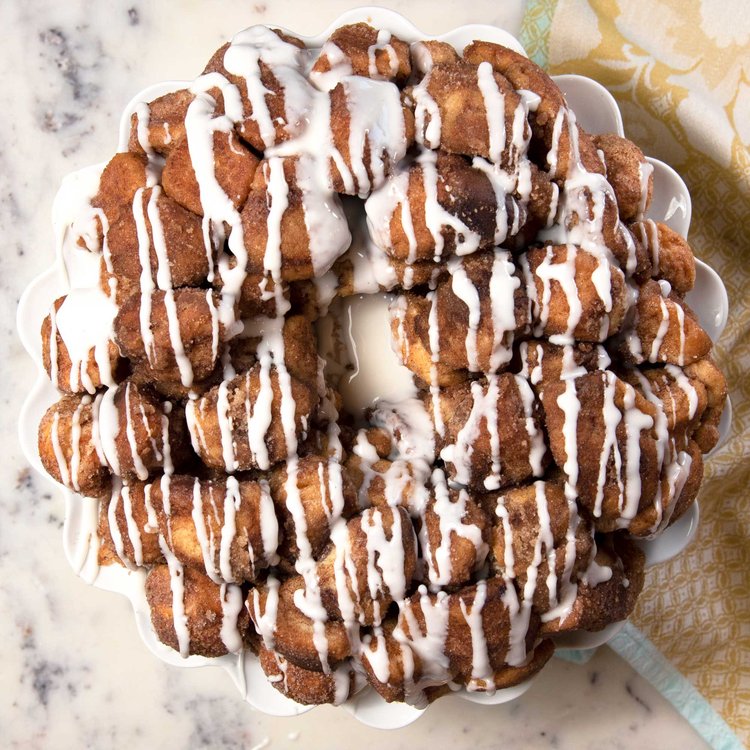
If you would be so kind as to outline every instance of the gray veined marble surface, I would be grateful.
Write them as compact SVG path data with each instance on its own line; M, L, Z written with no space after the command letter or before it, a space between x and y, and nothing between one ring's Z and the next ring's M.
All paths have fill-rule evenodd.
M302 33L317 33L343 11L358 4L343 0L246 2L182 0L104 2L93 0L4 0L0 5L0 71L0 222L4 253L0 285L2 367L0 399L0 613L0 745L4 748L285 748L388 747L417 749L437 746L463 748L698 748L706 746L670 705L607 648L584 667L553 660L527 694L514 703L488 708L456 700L440 701L416 725L388 734L362 726L341 711L325 706L297 719L275 719L256 714L242 700L222 670L175 669L162 664L140 643L127 600L86 586L69 569L61 548L62 502L49 483L34 475L23 460L15 437L18 409L35 373L15 334L15 308L22 289L52 261L51 203L60 180L69 171L108 158L114 150L119 111L136 91L155 81L196 76L212 52L236 30L256 22L276 23ZM422 0L392 3L430 34L469 22L498 23L513 31L520 19L522 1L476 0L472 2Z

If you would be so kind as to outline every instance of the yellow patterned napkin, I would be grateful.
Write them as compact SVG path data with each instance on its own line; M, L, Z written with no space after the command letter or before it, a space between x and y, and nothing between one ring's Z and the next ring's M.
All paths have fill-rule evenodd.
M693 216L689 239L696 254L720 272L729 293L730 319L715 354L727 377L735 415L730 440L708 461L700 501L702 521L694 544L678 558L648 571L645 588L633 620L649 639L710 702L746 745L750 745L750 432L750 152L750 8L744 0L536 0L530 0L521 37L530 56L553 73L580 73L603 83L616 98L622 112L626 134L648 153L675 167L687 184L693 198Z

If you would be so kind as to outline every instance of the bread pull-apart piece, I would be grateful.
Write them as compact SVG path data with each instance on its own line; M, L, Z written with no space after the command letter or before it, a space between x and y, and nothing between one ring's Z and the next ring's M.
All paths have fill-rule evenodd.
M139 103L132 115L128 148L130 152L146 155L155 153L166 156L185 135L185 121L188 108L195 98L193 93L186 87L163 95L149 102Z
M623 368L619 373L620 377L638 390L664 414L664 430L679 446L683 446L701 422L708 405L708 396L705 384L700 379L690 376L680 367L673 365L666 365L662 367L651 367L647 369Z
M460 58L454 47L450 43L434 40L423 40L411 43L410 48L411 67L416 78L420 79L436 65L449 65L459 63Z
M514 336L525 331L528 324L528 301L524 288L508 253L500 249L462 257L449 258L446 274L438 282L436 288L425 297L410 291L395 299L390 306L392 340L404 364L424 382L448 385L465 380L470 372L494 373L507 367L512 357Z
M104 455L99 437L98 414L101 395L96 396L72 394L64 396L47 410L39 425L38 448L41 461L48 474L58 482L70 489L89 497L102 497L111 490L111 476L108 463Z
M575 245L567 244L531 249L521 257L520 263L525 277L527 292L530 300L532 329L535 336L544 336L558 344L571 344L575 341L601 342L621 328L628 308L628 292L622 271L603 255L596 255Z
M105 249L103 240L111 224L115 222L122 211L129 211L137 190L151 185L155 182L153 174L150 172L147 158L143 155L130 152L116 153L102 171L97 192L91 200L91 211L74 222L72 229L76 236L78 245L92 252L98 252Z
M400 85L404 84L411 74L411 61L409 51L409 45L384 29L378 30L364 22L338 27L323 45L312 66L309 78L321 90L330 90L344 77L355 75L378 80L390 81Z
M362 663L371 685L388 701L398 700L424 706L434 696L429 689L452 682L468 686L470 690L492 691L497 687L507 687L523 680L532 673L529 669L533 661L529 656L533 650L539 622L538 616L530 610L523 620L512 613L508 601L506 584L497 576L463 588L452 594L442 592L431 594L423 587L403 603L395 627L390 623L367 641L361 653ZM546 660L536 659L534 671L538 670ZM494 683L497 671L503 674L500 685ZM505 671L509 665L519 668L514 674Z
M219 345L225 338L225 329L219 320L218 295L209 290L185 288L174 290L157 290L147 294L134 294L123 302L114 321L115 339L122 353L131 360L134 368L142 370L157 387L166 382L181 384L187 388L211 376L219 359L220 350Z
M279 527L269 489L265 481L238 480L233 477L204 479L176 474L154 482L149 488L149 496L164 542L179 562L186 566L198 569L216 583L237 583L256 580L258 574L278 561Z
M512 488L499 494L488 495L484 502L486 508L494 513L491 541L491 567L506 580L513 580L523 601L541 614L563 606L578 575L588 567L594 551L594 536L591 524L578 513L576 503L566 498L562 478L535 481L533 484Z
M273 687L288 698L303 705L320 705L324 704L341 705L355 690L355 674L350 664L345 662L334 670L328 673L306 669L288 660L278 652L269 649L261 644L258 653L260 664L268 680Z
M177 203L189 211L201 217L205 214L214 217L219 212L226 213L224 202L229 201L236 211L240 211L247 198L259 161L253 152L243 144L234 131L227 126L225 130L217 129L209 131L211 153L207 164L204 152L205 145L199 136L194 143L189 133L169 152L161 176L164 192Z
M523 481L531 476L541 476L545 467L547 450L542 429L540 406L527 380L507 372L440 390L438 397L425 396L426 406L432 418L436 433L436 444L449 476L455 483L480 491L493 490Z
M67 487L83 494L99 497L108 492L111 485L110 470L121 477L145 480L154 470L172 471L175 464L179 465L185 458L185 433L181 409L175 408L169 401L163 404L147 391L129 380L94 397L73 395L64 397L50 408L42 419L39 434L39 449L43 464L52 477Z
M341 621L328 618L320 602L320 592L316 589L308 589L302 575L297 575L280 582L271 575L266 582L254 586L248 595L247 606L251 618L266 648L276 651L287 659L303 669L327 673L341 664L351 656L351 647L345 624Z
M632 386L619 378L610 369L546 385L541 395L550 445L556 464L563 472L569 486L592 519L597 531L607 531L634 526L640 513L649 510L657 496L660 470L660 444L656 431L657 408Z
M562 93L546 72L526 57L510 49L494 43L479 41L474 41L464 49L464 61L477 66L487 63L508 82L515 91L529 91L539 99L529 109L528 118L533 136L529 151L540 167L548 171L551 177L564 180L575 165L583 167L586 171L603 174L604 167L598 155L592 138L577 126L573 113L568 108Z
M659 485L652 505L640 511L627 528L632 536L653 536L678 519L696 497L703 475L702 448L710 449L718 436L716 425L722 409L720 402L715 413L708 408L709 395L703 382L696 377L689 376L678 367L668 365L662 368L653 368L646 370L628 369L621 371L621 377L635 387L655 408L654 430L657 436L657 455L660 462ZM711 367L705 369L710 379Z
M173 558L168 557L168 564L158 564L153 566L146 579L145 588L146 598L151 611L151 623L158 638L162 643L179 652L183 659L193 654L211 658L241 651L249 640L251 633L249 616L244 604L242 589L234 584L217 584L197 569L183 566Z
M666 224L648 219L630 225L630 229L639 240L650 262L651 271L650 276L667 281L675 292L680 295L685 295L692 289L695 283L696 272L695 257L692 250L686 240Z
M289 301L292 289L284 282L280 282L278 289L276 283L267 273L246 273L235 298L237 317L244 319L253 319L259 317L276 317L279 308L280 300ZM225 286L221 268L217 268L213 286L224 295L231 293ZM226 255L226 269L231 273L236 267L237 261L235 257ZM236 341L237 335L231 340Z
M244 321L244 329L241 336L256 341L256 360L266 365L270 362L279 363L293 377L317 390L319 383L319 362L315 332L310 321L301 315L289 315L284 318L258 318Z
M303 280L323 275L349 246L352 237L338 196L315 182L314 165L309 156L291 158L273 157L263 160L255 175L242 215L242 238L248 254L247 269L251 275L270 275L274 282Z
M118 296L122 298L135 291L156 288L167 290L175 287L198 286L207 280L214 267L214 248L207 251L200 217L187 210L171 198L158 186L136 190L131 211L123 211L111 225L107 234L108 260L105 267L107 277L116 279Z
M684 372L694 387L699 382L704 386L706 393L707 406L697 427L692 435L692 439L696 441L703 453L707 453L717 445L719 438L719 424L727 399L727 382L725 376L709 356L684 367Z
M393 83L358 77L350 77L342 80L329 93L330 123L330 144L329 169L331 186L335 192L366 198L370 192L383 185L387 176L405 155L414 138L414 121L412 111L403 103L399 89Z
M285 367L280 373L278 366L260 361L253 367L231 379L223 381L196 400L188 401L186 408L186 416L193 448L206 466L230 473L253 469L267 469L295 454L298 442L307 435L308 421L317 403L316 389L290 375Z
M322 553L330 538L331 529L339 518L350 518L358 510L356 491L345 467L335 460L322 456L309 455L278 467L270 475L269 482L283 532L283 541L279 550L280 555L292 564L301 556L307 559L318 557Z
M605 164L607 180L614 190L621 220L627 222L640 220L649 208L653 192L653 167L646 159L642 151L632 141L616 134L603 134L593 136L594 145L602 156Z
M633 610L644 583L644 554L636 544L625 535L617 534L596 537L596 553L588 568L579 575L575 599L564 615L554 619L543 620L539 633L546 635L580 630L589 631L598 631L615 622L625 620Z
M673 292L669 283L663 280L659 282L651 280L639 289L638 299L633 311L632 321L624 327L617 343L617 351L625 361L636 364L648 363L664 363L684 366L706 357L710 352L712 345L711 339L702 327L695 314L681 297Z
M147 566L164 561L159 539L159 528L155 510L150 495L153 484L136 480L126 484L114 481L110 498L101 498L98 528L99 543L98 560L100 565L120 564L130 569Z
M274 29L258 25L247 28L233 37L232 42L219 48L204 69L205 86L212 86L214 79L210 74L218 74L236 87L236 92L229 92L230 97L239 94L241 110L237 119L239 136L257 150L261 151L300 135L307 126L314 90L302 73L305 62L304 43L291 35Z
M163 403L156 398L150 390L128 380L97 397L97 421L98 441L106 461L116 475L126 478L146 480L151 473L160 469L170 473L184 461L187 448L183 409L167 401Z
M113 386L122 376L123 362L114 339L113 324L117 309L113 302L97 289L76 289L55 300L41 326L42 352L43 364L54 386L64 392L94 394L99 388Z
M512 244L522 234L535 231L546 223L557 192L545 175L528 162L522 175L509 175L480 157L470 162L463 157L443 151L422 150L411 164L393 173L382 187L372 194L365 204L370 232L376 244L395 260L413 264L420 261L439 261L441 257L454 253L466 255L482 248Z
M419 533L420 545L427 569L427 584L432 591L450 590L468 582L473 574L481 568L485 561L489 548L490 522L480 506L465 489L449 489L443 470L435 469L431 481L433 492L420 518L421 522Z
M374 461L364 461L360 456L350 454L347 458L346 464L348 472L358 489L360 507L404 507L413 518L420 517L431 495L428 487L431 468L426 461L418 459L413 460L401 458L390 460L381 458Z
M418 84L409 91L414 103L416 141L429 149L439 149L468 156L481 156L509 171L514 171L518 161L525 156L531 132L527 119L528 106L525 100L515 91L506 78L494 71L489 63L485 62L477 66L461 61L447 64L434 64Z
M405 598L415 575L417 563L417 542L409 514L402 508L368 508L347 522L340 521L334 525L331 537L331 544L318 562L317 571L322 603L330 617L355 625L380 625L391 603Z
M580 343L557 345L544 340L531 339L522 342L518 348L518 358L520 362L520 375L528 380L536 392L540 392L549 383L577 377L586 373L607 369L611 363L611 359L603 345L588 343Z

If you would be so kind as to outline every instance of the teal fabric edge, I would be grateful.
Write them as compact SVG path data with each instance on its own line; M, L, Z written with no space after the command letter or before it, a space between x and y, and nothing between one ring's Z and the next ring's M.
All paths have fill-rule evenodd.
M591 660L596 653L597 648L592 648L588 649L556 649L554 656L568 662L576 664L584 664Z
M527 0L524 16L519 34L519 40L529 56L536 64L543 68L548 68L548 44L549 32L557 3L556 0Z
M666 658L647 637L629 622L607 645L626 661L669 701L714 750L743 750L744 746L728 725L701 694Z

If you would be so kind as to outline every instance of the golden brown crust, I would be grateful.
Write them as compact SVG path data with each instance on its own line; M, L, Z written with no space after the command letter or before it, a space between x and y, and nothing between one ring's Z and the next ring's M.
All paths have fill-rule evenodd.
M310 78L313 83L325 82L325 74L333 70L341 69L343 74L360 76L382 80L389 80L401 86L411 74L411 64L408 44L387 32L383 34L368 24L360 22L360 23L338 27L324 44L312 67Z
M487 540L489 536L489 521L479 505L470 499L466 491L450 491L449 498L451 505L459 504L463 511L459 523L444 529L445 522L440 514L436 510L437 498L433 497L428 504L422 517L421 533L423 541L423 553L426 559L428 570L428 580L435 586L439 586L445 590L467 583L484 562L487 551ZM450 516L450 513L443 510L443 514Z
M535 472L531 464L535 436L542 437L540 407L525 382L508 373L503 373L486 381L480 380L441 389L439 398L444 434L436 436L438 450L445 461L448 472L456 481L480 492L522 482ZM462 455L468 446L464 443L466 432L470 435L471 448L466 459ZM426 397L426 406L435 420L433 399Z
M136 367L140 367L150 374L151 380L157 383L167 382L179 383L184 379L173 343L167 299L168 293L173 298L180 336L192 374L192 379L199 382L211 376L218 361L218 351L215 336L221 341L225 333L222 325L216 320L218 297L215 293L199 289L185 288L173 292L155 291L150 295L150 331L153 338L153 350L146 352L147 343L143 340L141 322L142 294L135 294L124 301L120 307L114 322L115 339L122 353L130 359Z
M617 351L624 361L639 364L645 362L675 364L681 366L688 365L707 356L712 348L711 340L684 299L656 281L649 281L640 288L632 326L624 331L625 337L619 344Z
M413 71L419 79L433 67L438 64L447 65L458 63L460 58L454 47L448 43L435 40L422 40L412 44L410 49L411 53L411 63Z
M265 469L287 458L290 452L281 418L282 394L278 371L274 366L269 373L272 400L270 406L270 424L262 439L268 456L259 455L254 451L248 438L248 432L252 427L251 419L261 390L262 366L257 363L249 370L211 389L196 401L189 403L188 409L195 426L193 430L193 446L203 463L212 468L226 469L218 402L221 389L225 389L228 403L227 412L231 421L236 466L233 470ZM294 406L294 433L299 441L306 433L306 423L317 402L317 394L313 388L291 376L290 381L290 391Z
M103 238L110 224L114 222L120 214L130 206L137 190L147 186L147 169L148 161L144 155L127 152L115 154L105 167L101 174L98 191L91 201L92 208L100 210L104 217L97 215L95 219L95 228L96 236L79 236L77 240L79 245L93 251L101 250Z
M650 166L637 146L618 135L590 135L581 128L552 79L527 58L499 45L475 40L462 55L444 41L407 43L363 22L336 29L313 61L302 40L264 26L252 26L217 51L196 83L135 107L127 150L103 169L97 193L70 225L78 245L98 255L99 287L117 309L112 337L83 352L56 334L54 312L42 323L43 362L58 387L72 392L49 409L39 428L39 451L49 474L99 503L99 563L147 569L146 593L156 637L185 656L252 651L279 692L302 704L341 703L366 679L386 699L422 706L456 689L490 692L517 684L539 671L555 650L549 634L599 629L630 614L643 584L644 557L631 539L654 537L688 510L700 487L704 453L716 445L727 386L709 354L712 343L683 299L695 282L695 259L688 243L665 225L644 219L653 189ZM408 399L350 414L343 397L349 359L328 367L318 354L317 323L337 297L364 291L389 291L392 343L415 377Z
M180 89L157 98L148 103L148 114L147 121L141 122L139 114L135 112L131 117L131 128L128 146L129 151L140 154L146 154L144 147L141 141L141 135L139 131L145 129L145 139L149 148L158 153L165 156L185 137L185 119L188 107L194 99L194 95L187 89Z
M489 373L509 367L514 337L526 331L529 322L528 313L529 305L525 289L515 269L506 274L503 269L509 268L509 259L501 253L486 251L472 254L449 266L449 272L440 278L430 299L415 292L406 293L391 304L391 324L392 338L405 365L427 385L437 378L437 384L445 387L467 380L471 371ZM493 290L493 281L496 274L511 278L513 299L512 312L514 322L510 330L499 329L501 321L495 310L499 293ZM479 303L478 310L472 310L462 296L468 282L473 288ZM430 331L436 326L439 333L439 360L434 362L432 349L434 338Z
M38 452L44 468L51 477L68 488L89 497L102 497L109 492L111 485L111 474L98 442L95 410L98 406L92 397L74 394L64 396L47 410L40 423L38 435Z
M210 657L217 657L229 653L223 638L222 628L237 632L242 641L248 637L249 617L246 609L241 606L237 612L222 607L222 588L196 569L184 567L178 577L182 581L173 584L169 566L159 563L152 567L146 579L145 590L151 613L151 623L160 641L174 650L180 651L180 646L175 628L174 597L182 593L182 603L189 639L188 654Z
M566 577L575 576L584 571L589 564L594 548L593 528L585 518L571 519L562 479L560 477L510 489L498 495L491 495L487 499L494 514L491 536L491 554L493 570L504 576L510 575L506 561L512 560L512 574L521 592L527 584L529 571L534 571L536 582L533 597L533 606L542 615L551 608L551 602L560 602ZM575 538L573 561L568 560L568 533L571 528ZM510 555L505 547L508 537L511 541ZM556 584L551 591L548 583L552 580Z
M647 220L631 224L631 230L640 241L649 260L650 276L668 281L675 292L680 295L686 295L694 286L696 273L695 258L692 250L684 238L664 223Z
M253 581L264 570L277 561L276 551L273 546L269 548L267 539L278 539L278 526L267 486L263 483L220 478L201 480L195 477L176 475L152 485L150 491L152 505L155 510L160 532L171 551L183 565L193 567L206 574L214 581L223 582Z
M598 342L617 332L623 323L627 306L627 289L622 271L604 258L599 258L587 251L572 245L556 245L528 250L523 261L531 274L535 295L532 299L532 325L535 335L572 337L579 341ZM573 295L565 282L569 275L564 265L570 265L572 259L574 267L573 278L575 289ZM606 280L603 284L608 288L603 294L599 287L602 274Z
M165 456L169 455L169 445L165 446L165 438L171 443L168 425L170 421L161 404L149 391L130 381L126 381L116 388L111 402L113 415L117 423L117 434L107 436L112 444L104 443L103 449L111 465L120 477L145 480L148 473L163 467L165 463ZM184 439L184 430L182 434L171 434L172 441L180 443L180 438ZM108 423L104 429L109 429ZM170 456L167 461L171 462Z
M242 103L244 117L238 128L239 135L256 150L261 151L270 146L287 140L301 132L305 126L304 121L289 117L284 86L267 63L262 60L259 61L260 80L264 89L263 102L268 112L268 118L271 125L271 132L267 133L261 128L260 119L253 110L253 102L249 95L246 81L243 76L230 73L225 66L225 56L231 45L228 43L217 50L207 64L203 73L219 73L237 87ZM304 49L304 42L288 34L274 29L269 31L295 49ZM303 94L306 83L300 74L294 94ZM292 71L286 71L287 76L291 75Z
M296 158L279 160L275 158L271 161L263 160L256 172L242 214L243 239L248 253L248 271L257 276L263 276L269 271L268 264L276 261L267 257L270 231L278 232L279 239L280 267L278 271L284 281L297 281L312 278L328 269L315 268L314 250L308 227L310 209L307 205L309 187L302 188L303 178L300 173L300 161ZM330 195L327 199L340 224L344 222L343 211L336 196ZM284 209L280 219L276 218L273 202L276 196L283 201ZM348 248L348 230L343 232L340 253ZM280 181L286 186L280 193L277 185Z
M273 637L275 650L292 662L306 670L320 672L325 671L316 643L314 621L302 612L298 607L295 600L295 593L304 593L305 585L303 577L299 575L285 579L278 588L278 596ZM329 619L323 626L327 647L324 656L328 667L333 668L345 661L352 653L344 622ZM269 590L267 584L258 584L250 593L248 600L248 611L258 630L260 619L265 615L269 597Z
M635 543L625 536L619 535L598 538L595 560L598 566L611 570L611 576L606 580L593 585L583 580L578 584L577 594L570 613L563 618L542 623L540 633L545 635L579 630L590 631L598 631L613 623L626 619L632 611L643 586L645 556Z
M90 348L85 360L74 362L66 344L56 325L54 341L52 337L53 317L67 299L66 295L56 299L53 303L53 309L44 319L41 327L42 359L45 370L58 389L67 393L92 393L103 386L108 384L101 371L94 346ZM108 340L106 347L106 357L111 375L116 380L122 378L124 361L114 340Z
M303 668L288 660L280 654L261 645L259 649L259 658L261 667L272 685L285 696L303 705L340 704L354 691L354 672L349 670L348 677L337 674L328 674Z
M441 124L438 142L431 142L430 116L425 117L422 130L416 134L417 140L432 149L440 148L451 153L491 158L487 105L480 84L478 67L461 61L450 64L435 64L420 86L424 87L428 96L434 101L439 111ZM490 72L503 100L505 132L512 133L516 108L520 105L520 97L505 77L491 70ZM494 161L506 168L512 167L517 157L512 139L508 138L508 142ZM524 138L529 139L528 124L524 121ZM416 91L414 95L419 107L419 97Z
M98 554L99 565L121 564L130 567L141 567L163 562L163 556L159 541L159 531L149 507L150 498L146 498L152 485L138 480L115 488L109 499L103 498L100 505L98 532L100 543Z
M335 192L347 195L356 195L363 198L383 184L387 176L395 166L394 160L401 159L414 140L414 116L407 104L402 102L400 109L400 118L397 123L393 111L389 120L384 120L379 128L368 128L362 132L358 129L353 132L353 127L361 128L362 123L352 117L352 112L361 102L373 97L374 92L361 91L346 80L336 85L329 93L330 105L330 132L336 158L329 158L330 185ZM395 155L391 155L379 139L385 135L387 140L399 135L400 144ZM389 83L373 81L370 86L389 86ZM353 143L361 150L352 153Z
M170 278L172 287L198 286L205 282L213 265L213 258L207 256L200 217L182 207L159 188L150 188L143 191L138 211L144 222L149 242L149 270L154 279ZM110 226L107 236L111 273L118 280L118 287L126 287L131 292L138 290L142 273L137 222L133 212L123 212ZM158 220L163 239L158 249L166 254L166 265L158 256L153 234L152 215Z
M310 455L300 458L291 474L288 467L280 466L271 473L269 479L272 495L278 511L284 539L279 551L282 556L293 563L300 554L298 539L309 545L309 554L317 558L323 551L330 537L331 526L339 518L348 518L356 512L357 506L356 492L346 470L335 461L321 456ZM299 514L300 510L304 518L304 525ZM299 518L301 528L296 527Z
M477 66L485 61L492 65L493 69L505 77L516 91L529 90L541 98L534 112L529 112L529 121L532 131L532 157L542 169L548 170L556 178L565 179L573 164L580 161L587 171L604 174L604 167L598 156L592 138L576 125L573 129L570 115L562 93L549 76L538 66L526 57L510 49L494 43L475 40L464 49L464 60ZM559 134L555 139L555 127L558 117L562 118Z
M259 160L237 137L233 130L228 133L218 130L213 133L214 174L219 185L237 210L241 210L246 200ZM188 139L184 137L169 153L161 176L161 180L165 193L176 202L192 213L202 217L204 213L200 190L193 166Z
M568 382L553 382L544 387L542 395L549 444L557 466L561 468L577 492L578 502L589 512L597 531L611 531L628 525L637 514L651 506L657 493L659 472L656 434L654 428L656 409L644 396L611 372L587 373ZM567 392L569 400L574 393L576 418L572 423L575 437L575 447L569 439L565 426L568 418L565 409L572 409L560 399Z
M417 559L417 543L408 513L402 508L383 507L367 509L346 523L346 533L336 537L333 544L324 552L317 566L317 571L322 603L331 618L342 619L342 611L351 607L353 614L362 625L380 624L390 604L396 599L402 599L416 573ZM398 560L400 564L397 571L390 568L391 560ZM403 586L403 590L390 591L390 584Z
M653 181L652 168L648 164L643 153L632 141L615 134L605 134L593 136L594 146L602 153L605 164L607 178L615 193L620 217L625 223L637 220L648 210L653 192Z
M580 342L570 345L557 345L543 339L531 339L521 343L518 353L520 361L518 367L538 394L546 384L565 379L573 375L605 369L610 363L610 358L603 346L591 343Z

